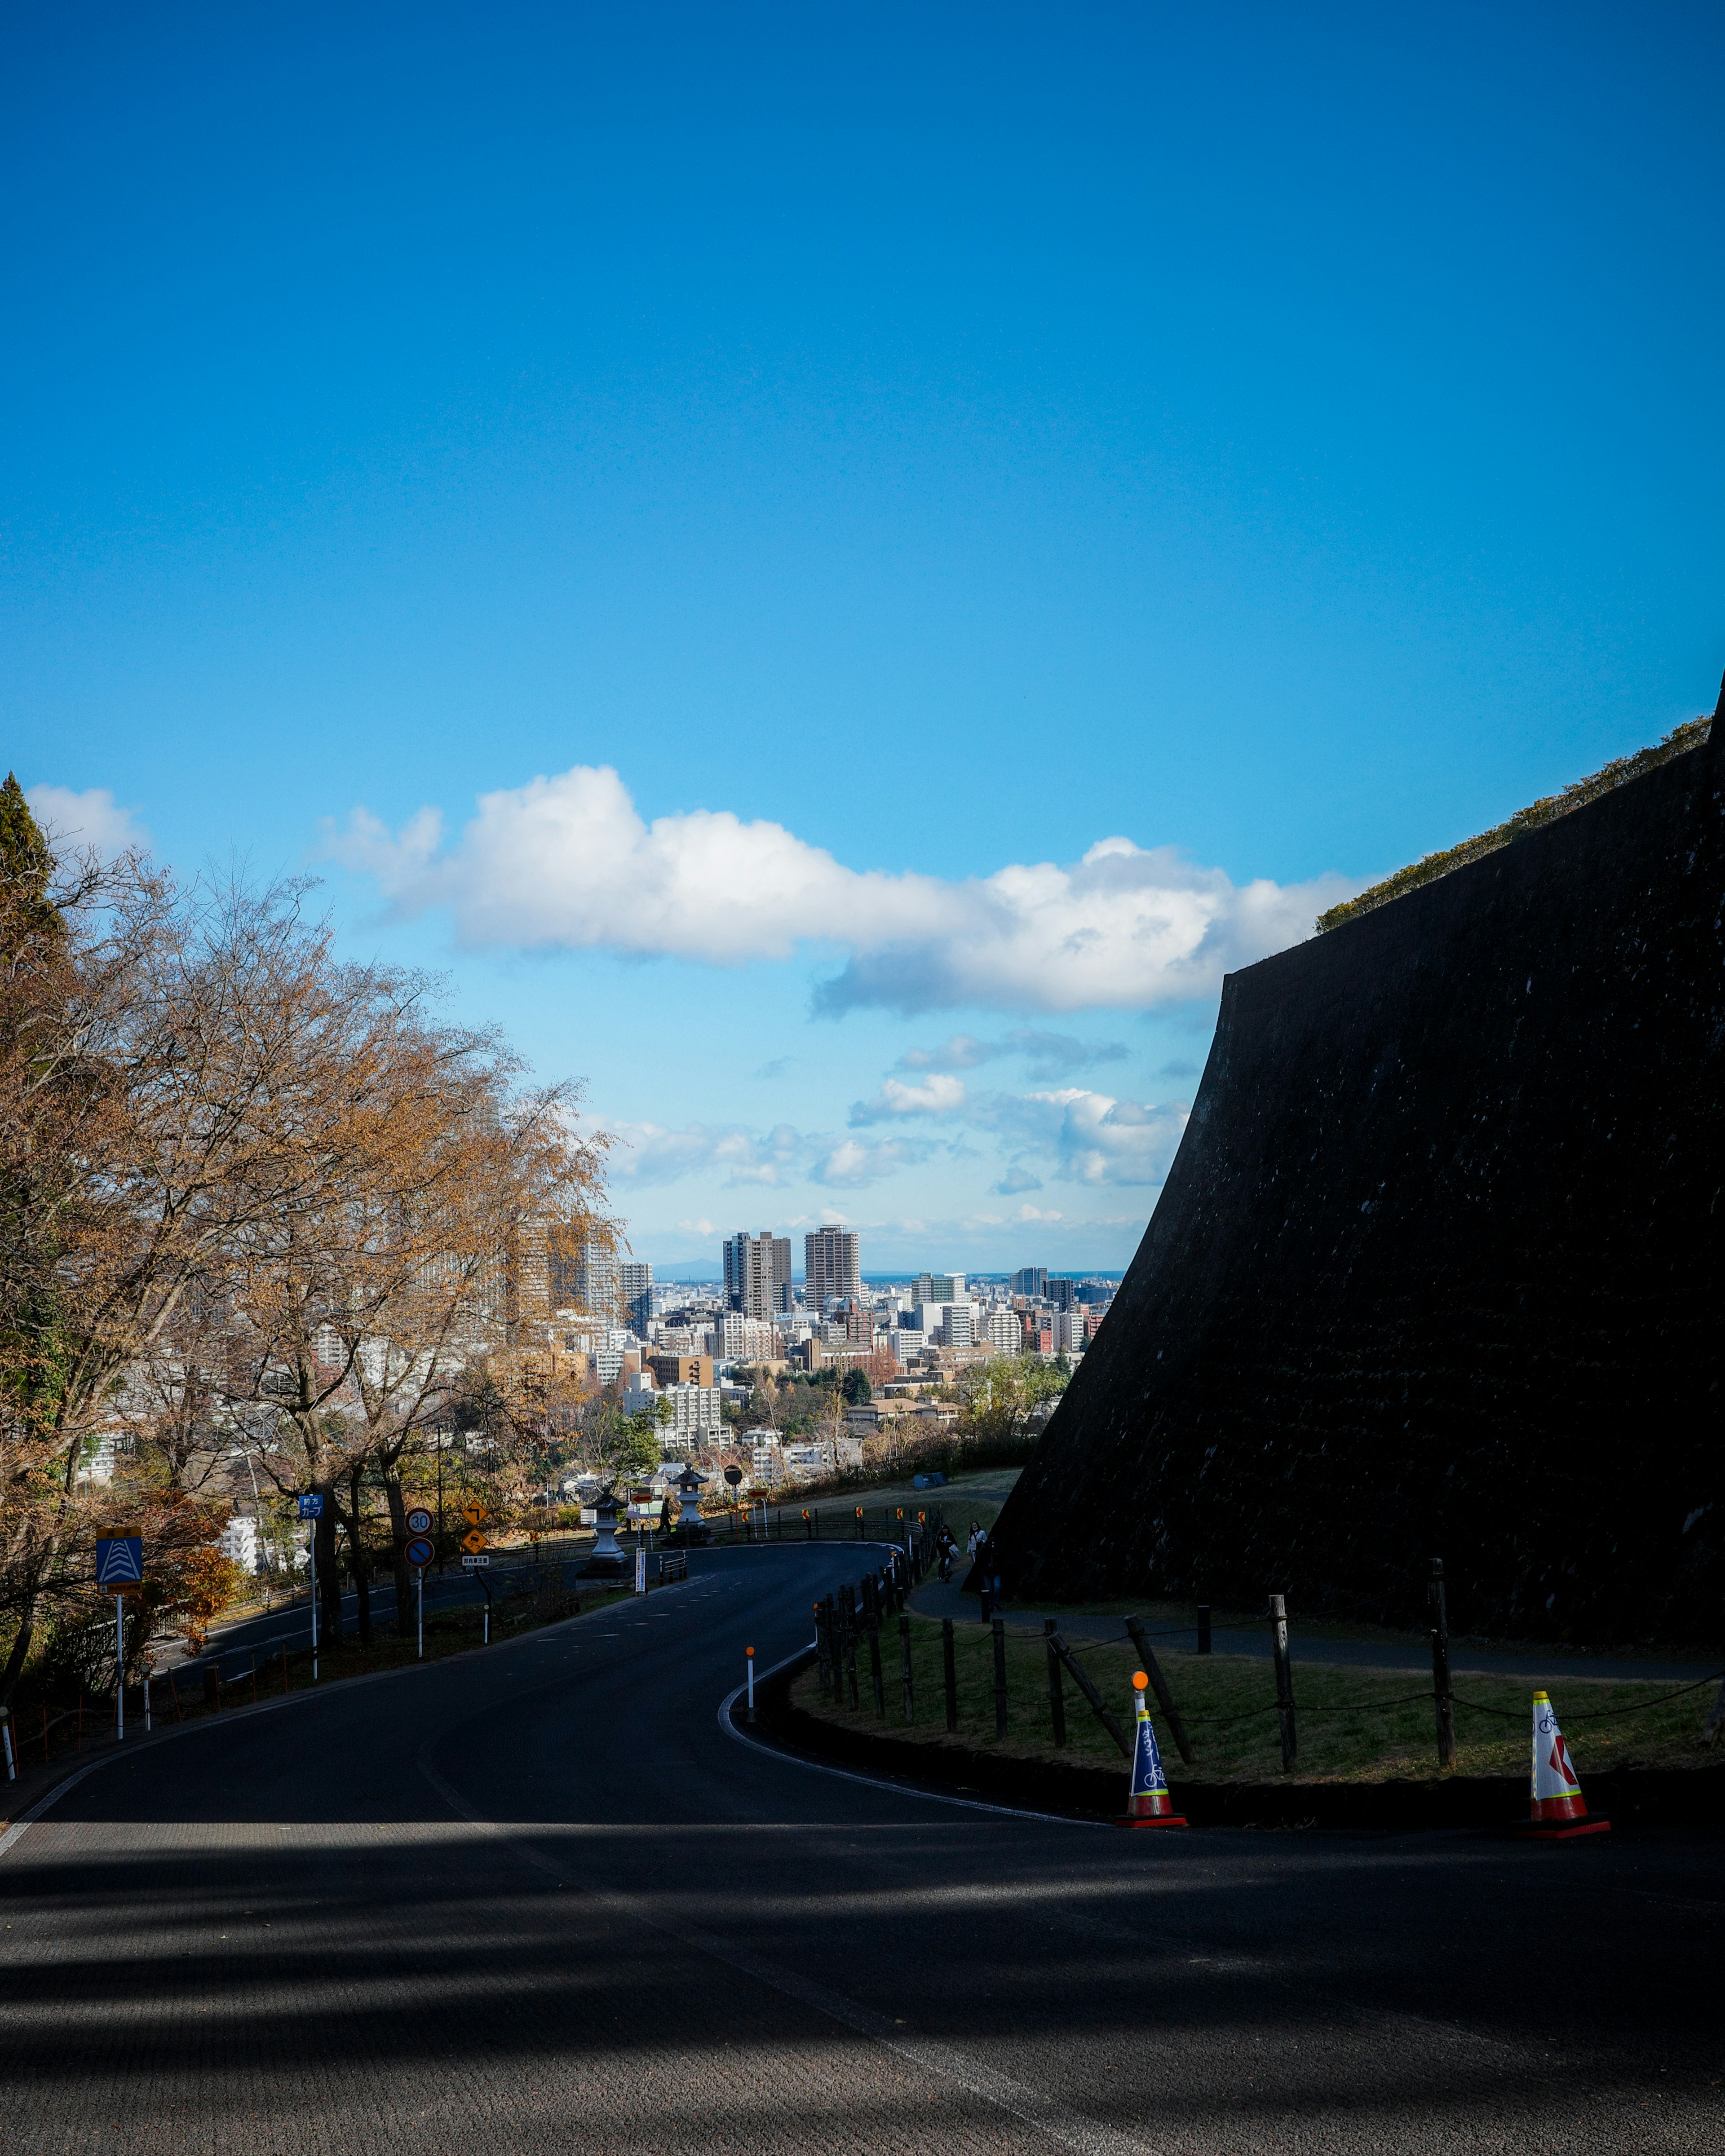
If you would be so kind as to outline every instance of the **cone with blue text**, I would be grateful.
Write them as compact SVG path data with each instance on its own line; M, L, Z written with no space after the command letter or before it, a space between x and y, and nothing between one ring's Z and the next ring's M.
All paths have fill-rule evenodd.
M1548 1695L1542 1690L1533 1695L1530 1820L1517 1831L1524 1837L1544 1840L1566 1840L1609 1831L1609 1821L1602 1815L1589 1812L1581 1786Z
M1189 1821L1174 1812L1147 1703L1147 1675L1141 1671L1133 1675L1136 1702L1136 1727L1131 1770L1127 1813L1117 1822L1124 1828L1185 1826Z

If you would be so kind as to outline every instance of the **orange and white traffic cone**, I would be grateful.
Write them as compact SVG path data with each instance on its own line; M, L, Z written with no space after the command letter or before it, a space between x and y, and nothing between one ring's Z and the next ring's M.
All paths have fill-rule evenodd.
M1174 1812L1147 1703L1147 1675L1141 1671L1133 1675L1136 1700L1136 1732L1131 1771L1127 1813L1116 1823L1127 1828L1188 1825L1188 1820Z
M1533 1695L1531 1793L1531 1819L1517 1831L1521 1837L1543 1840L1565 1840L1609 1831L1609 1822L1604 1815L1589 1813L1563 1736L1547 1694L1542 1690Z

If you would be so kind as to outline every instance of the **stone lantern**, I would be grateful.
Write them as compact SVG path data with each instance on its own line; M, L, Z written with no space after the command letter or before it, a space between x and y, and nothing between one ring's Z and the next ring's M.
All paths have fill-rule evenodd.
M622 1550L616 1539L616 1522L622 1506L611 1489L603 1491L594 1507L597 1535L593 1549L577 1575L582 1578L626 1578L632 1568L630 1557Z
M674 1537L680 1544L704 1544L711 1540L711 1532L699 1513L699 1496L709 1478L699 1474L691 1462L686 1462L680 1475L672 1485L682 1510Z

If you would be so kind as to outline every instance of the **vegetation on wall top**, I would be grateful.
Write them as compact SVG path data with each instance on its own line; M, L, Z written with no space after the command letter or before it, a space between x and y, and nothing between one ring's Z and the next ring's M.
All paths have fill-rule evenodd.
M1712 721L1704 716L1677 726L1658 743L1606 765L1602 769L1521 810L1502 824L1447 850L1427 855L1348 901L1331 908L1318 916L1314 927L1322 934L1508 844L1650 770L1707 742Z

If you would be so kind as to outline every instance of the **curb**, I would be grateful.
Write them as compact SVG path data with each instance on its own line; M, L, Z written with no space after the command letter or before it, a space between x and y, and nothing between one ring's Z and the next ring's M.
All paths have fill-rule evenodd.
M1029 1810L1111 1820L1120 1812L1127 1770L1124 1760L1117 1770L994 1754L955 1744L930 1744L839 1727L790 1703L790 1672L757 1700L768 1734L788 1751L875 1774L900 1784L919 1783ZM1170 1777L1170 1796L1194 1825L1385 1830L1510 1829L1527 1816L1527 1786L1522 1777L1478 1777L1369 1784L1207 1784ZM1607 1813L1617 1827L1725 1825L1725 1764L1692 1769L1608 1769L1584 1778L1590 1808Z

